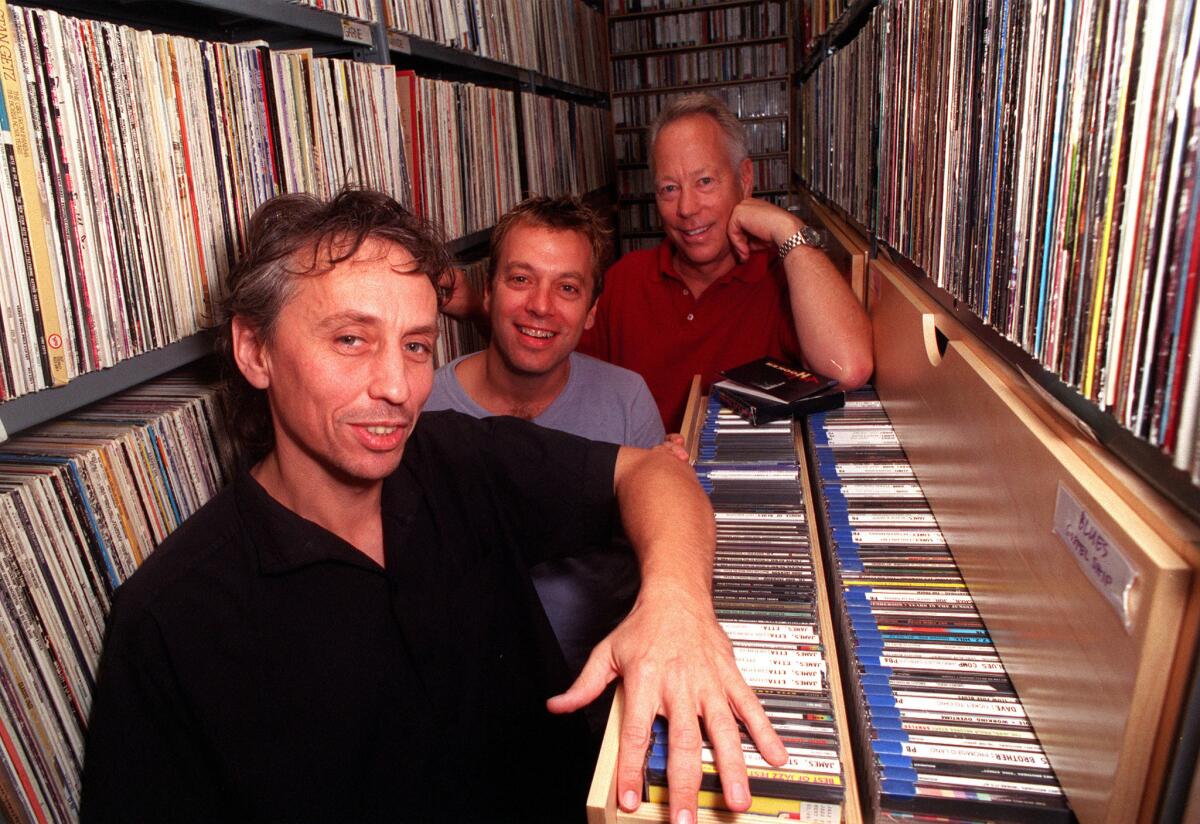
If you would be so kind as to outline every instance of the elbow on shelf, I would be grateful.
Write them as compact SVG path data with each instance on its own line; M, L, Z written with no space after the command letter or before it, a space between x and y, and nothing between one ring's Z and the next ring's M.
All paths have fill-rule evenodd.
M873 359L871 351L868 349L861 353L857 353L847 357L839 376L840 388L847 391L856 389L867 383L873 372Z

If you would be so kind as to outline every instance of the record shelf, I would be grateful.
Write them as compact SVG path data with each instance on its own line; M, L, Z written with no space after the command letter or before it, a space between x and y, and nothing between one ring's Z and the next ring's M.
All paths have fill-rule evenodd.
M120 34L111 33L104 36L127 37L129 42L137 41L140 46L148 46L152 42L162 49L156 52L153 47L135 53L131 47L127 58L123 51L121 59L128 60L131 76L135 67L140 81L142 73L154 80L144 80L156 93L145 97L154 97L170 86L170 82L161 82L161 77L172 78L170 73L153 74L158 71L156 60L161 60L169 51L172 58L179 60L182 74L185 59L192 59L192 53L200 56L194 66L211 55L211 72L228 72L230 77L239 78L243 81L228 84L231 94L242 94L246 97L230 103L228 111L236 111L239 117L255 112L254 117L260 117L271 125L255 133L248 130L259 122L239 121L236 127L231 124L228 135L223 132L219 136L233 147L225 157L236 157L236 161L219 167L228 178L230 197L229 203L214 196L204 203L202 197L197 199L196 214L220 214L233 225L244 226L244 220L270 186L259 186L267 178L254 176L269 166L274 186L281 191L288 190L291 178L284 175L312 174L312 178L321 189L332 184L328 178L317 178L318 152L312 152L312 157L301 157L302 162L311 163L313 168L306 172L286 165L304 153L297 148L299 138L290 143L281 141L268 145L269 133L274 133L275 138L285 128L283 108L276 112L273 107L260 105L263 98L256 96L268 94L270 77L289 77L286 72L291 71L291 79L311 77L303 72L320 70L329 72L321 81L330 83L325 88L334 89L337 81L356 82L359 77L381 78L377 84L364 91L349 87L357 95L354 99L358 107L371 106L376 101L383 101L389 112L396 106L395 97L387 98L387 79L390 65L400 69L413 68L428 77L447 77L464 84L463 89L487 88L499 89L510 94L511 106L519 119L524 95L530 104L552 99L555 105L570 106L590 106L589 112L595 111L597 117L605 116L608 103L606 91L601 88L590 88L575 82L552 76L547 72L509 65L474 54L410 36L388 31L384 23L384 0L372 0L376 5L373 21L360 20L299 3L282 0L181 0L166 2L159 0L134 0L130 2L114 3L97 0L33 0L33 2L17 5L26 8L47 9L46 15L28 15L29 31L34 31L34 25L58 26L68 34L83 30L82 25L65 17L59 19L58 14L86 20L97 20L130 28L120 30ZM0 443L6 443L5 452L15 454L38 435L25 431L44 423L57 427L78 425L72 422L77 416L72 414L84 407L118 394L122 397L108 401L108 408L121 409L126 397L132 397L131 404L166 403L162 398L173 393L186 395L193 391L197 392L195 403L205 407L204 415L209 415L214 408L211 393L197 382L196 373L188 370L186 375L178 374L166 378L165 383L154 379L179 368L207 358L212 349L212 333L207 331L195 333L186 328L178 335L172 334L175 328L165 323L148 331L144 324L140 325L128 317L121 318L119 323L111 321L106 315L103 320L106 324L102 343L116 352L132 351L141 353L131 356L121 355L115 358L115 364L105 368L85 368L66 383L39 391L11 392L15 397L0 404ZM44 700L37 710L46 714L39 717L37 730L57 730L63 733L61 738L42 734L33 742L13 738L8 734L13 731L6 726L0 728L4 735L0 736L0 818L23 823L27 820L54 821L74 821L75 806L78 802L78 789L77 778L81 753L80 746L82 725L86 715L88 690L75 688L71 693L79 697L79 703L69 705L56 698ZM143 284L151 282L151 275L156 278L175 277L174 270L187 271L188 275L170 283L169 290L179 290L179 295L190 289L197 289L185 300L179 299L175 291L160 296L155 293L156 300L148 300L140 293L138 307L151 307L141 310L148 313L188 315L195 309L195 317L210 317L203 308L198 284L202 282L201 272L206 270L199 267L187 268L193 257L183 252L193 248L203 248L207 255L210 247L200 245L200 241L195 241L195 247L189 246L185 249L185 242L179 242L174 246L153 247L150 252L170 264L170 268L164 265L159 272L151 264L135 271L152 273L140 276ZM320 120L323 131L316 132L321 148L320 154L325 157L323 171L332 169L341 174L352 173L360 167L352 163L376 164L370 168L400 168L401 151L391 154L379 151L368 155L366 149L358 155L359 159L340 167L340 153L342 144L337 142L337 129L345 129L357 112L346 113L355 106L342 106L342 115L345 119L331 126ZM586 180L587 197L593 203L610 203L614 195L611 159L601 165L593 158L587 161L587 175L581 172L579 180ZM469 258L486 249L490 226L474 226L460 237L451 239L448 245L452 253L461 259ZM502 135L505 140L512 138L518 149L517 156L520 160L520 178L510 178L518 199L527 190L526 147L518 119L515 135L507 133ZM235 234L231 232L226 234L214 233L211 248L215 250L207 259L206 264L212 268L214 261L226 261L226 248L232 253L239 241L234 240ZM216 463L209 462L204 469L195 469L190 466L173 467L171 471L191 481L207 478L220 480L221 472L215 469ZM96 79L99 75L83 72L70 76L69 88L62 87L62 94L84 94L75 90L90 88L89 83L114 82L110 79ZM173 198L185 203L179 196L180 192L174 189L176 174L158 176L161 181L171 181L161 192L156 190L153 199L147 194L143 199L147 204L160 202L161 198ZM112 269L93 268L98 278L100 271L108 271L108 280L95 282L121 283L123 289L129 284L123 280L130 257L123 256L123 246L121 255L113 253L112 258L119 261L122 268L119 274L114 274ZM199 85L201 100L186 111L187 116L197 115L206 125L210 107L215 114L218 110L210 98L207 102L203 100L205 85ZM326 114L318 109L321 103L315 96L311 100L312 110L300 115L289 110L285 116L297 118L286 122L305 123L300 117L310 117L313 124ZM139 532L136 541L131 538L131 546L138 547L131 556L138 559L150 551L163 536L156 533L156 539L148 544L142 541L143 535ZM50 190L56 186L66 188L65 177L54 177L41 166L35 166L35 171L44 176L37 179ZM225 441L220 434L220 422L211 416L203 426L210 426L216 452L228 453L223 447ZM37 689L40 695L53 696L64 686L51 677L43 677ZM62 153L64 162L78 163L80 168L90 168L91 156L67 156L68 148L64 148L60 153L51 155L51 159L57 161ZM51 71L67 72L62 63L51 65L54 56L48 52L42 59L45 64L37 69L52 77ZM199 492L185 491L190 503L198 505L215 491L210 482L208 489ZM139 348L144 341L154 342L155 346L146 346L147 352L123 342L124 350L112 345L112 341L119 341L121 333L131 340L135 338ZM172 459L186 460L192 456L190 443L183 449L170 445L158 448L172 449ZM118 109L114 120L128 126L123 132L140 135L139 128L143 128L134 123L124 124L126 110ZM188 166L189 186L193 185L190 176L193 169L199 169L217 155L209 148L207 154L193 166ZM26 277L23 271L20 278L13 278L7 289L15 293L25 288ZM592 42L591 47L600 50L594 59L597 66L604 66L604 42ZM157 153L173 162L177 156L161 148L160 144L146 143ZM596 16L596 29L603 33L603 18L592 3L587 12ZM194 225L200 225L203 221L178 206L172 206ZM178 39L167 42L165 38L153 41L139 33L144 31L159 35L170 35ZM172 437L166 431L147 434L151 430L142 430L143 434L132 436L138 438ZM86 674L95 663L94 657L87 657L76 671ZM287 90L280 84L272 88L277 97L271 103L279 104ZM18 310L29 312L31 330L37 317L27 306L34 302L23 297L27 307L18 307ZM238 74L245 66L259 65L261 75ZM102 100L115 106L121 105L125 99L115 94ZM23 667L22 671L39 672L44 676L49 670L43 664L38 667ZM344 145L367 146L362 141L373 138L360 136L356 131L355 140ZM10 311L12 297L6 292L0 299L6 310ZM4 599L0 597L0 625L6 624ZM26 358L36 362L38 347L26 347L22 350L33 353ZM579 63L563 62L561 49L556 54L561 64L549 64L578 67ZM181 506L173 513L177 517L186 517L190 509ZM11 653L11 648L0 638L0 655ZM112 151L118 154L127 150L125 143L118 146L114 140ZM157 523L168 527L175 522L169 518L160 517ZM180 88L194 93L197 86L193 83L189 89L182 80L176 90ZM227 209L231 215L236 208L240 223L232 220L222 209ZM353 62L337 62L325 60L326 57L349 58ZM127 220L124 212L105 225L116 226L117 218ZM107 180L96 176L95 186L108 185ZM88 112L87 106L71 107L72 112ZM0 546L0 563L7 563L4 548ZM9 356L17 349L6 344L5 357ZM106 605L106 601L98 606L96 614L102 616ZM11 683L7 675L10 658L5 657L6 676L5 683ZM387 181L400 181L403 177L392 176L389 170ZM54 118L66 117L63 111L52 111ZM193 239L184 233L177 236L192 244ZM8 255L13 247L7 246L0 250L3 255ZM193 134L205 134L209 126L205 125ZM194 405L188 407L187 416L195 416ZM122 578L116 578L108 582L109 587L115 586ZM98 648L93 645L89 656L98 656ZM154 217L156 221L161 219L163 227L168 225L166 217ZM81 412L82 417L108 413ZM228 454L221 454L212 459L227 460ZM0 725L6 725L6 715L0 714ZM35 799L32 808L23 802L30 798ZM10 186L7 169L4 178L5 186ZM92 360L103 362L99 356L88 354ZM98 638L100 633L91 630L89 637ZM5 586L0 586L0 596L4 596L7 591ZM9 529L10 521L0 524L0 528ZM158 166L136 166L150 171ZM597 186L594 177L602 173L602 178ZM102 27L94 26L88 31L100 32ZM251 136L260 141L251 148ZM53 750L53 755L49 761L44 754ZM607 135L608 127L596 131ZM236 133L235 128L248 129L243 133ZM27 277L33 289L33 274ZM190 425L194 425L197 419L189 417ZM197 176L195 184L198 190L201 183ZM6 373L6 381L16 373ZM87 251L89 247L81 244L79 248ZM112 330L122 327L120 335ZM162 83L158 86L150 86L150 82ZM373 182L374 178L364 176L365 180ZM221 207L212 207L211 203L220 203ZM212 278L207 284L214 284L217 278ZM23 587L21 591L30 592L31 588ZM147 64L138 63L145 56ZM527 148L541 149L541 144ZM93 232L88 237L103 236ZM0 702L5 701L5 695L0 694ZM94 198L91 203L105 202ZM233 109L234 103L244 108ZM61 220L61 216L55 215L54 221ZM84 314L83 310L77 310L81 318ZM370 151L374 151L376 144L371 144ZM254 89L254 95L244 89ZM270 164L265 161L266 156L271 158ZM0 187L0 195L4 194L4 187ZM257 105L249 104L249 100L256 101ZM32 378L25 383L31 384L35 382ZM346 7L353 7L354 3L347 3ZM119 41L124 49L126 41ZM4 705L0 703L0 711L4 711ZM81 359L81 364L92 363ZM154 427L159 425L151 422L149 426ZM331 107L330 111L336 111L338 107ZM207 234L203 242L209 243ZM168 461L165 454L161 462ZM449 154L451 150L447 147L444 151ZM176 112L173 108L164 111ZM475 175L480 180L484 175ZM57 152L57 148L46 150ZM217 137L212 138L215 146ZM539 162L536 155L533 162ZM87 276L93 276L90 269ZM151 320L158 316L151 314ZM101 544L108 538L101 538ZM213 49L209 53L203 49ZM335 72L345 72L336 76ZM9 490L9 495L17 494ZM573 59L578 56L567 55ZM64 240L61 245L68 246ZM132 571L130 566L125 572ZM245 164L245 170L239 164ZM175 416L181 413L171 412ZM393 191L403 192L398 188ZM98 210L102 207L92 206ZM245 45L249 41L253 45ZM594 84L602 86L602 82Z
M1071 9L1005 2L1006 15L984 15L982 6L865 2L829 26L830 40L797 68L798 100L817 98L822 120L798 111L798 141L822 147L797 159L796 180L817 202L860 230L870 258L866 296L875 331L877 387L937 515L951 524L946 536L972 588L984 594L982 612L1021 693L1033 697L1031 713L1081 821L1200 821L1196 760L1200 742L1200 674L1196 663L1200 514L1195 435L1177 404L1193 385L1195 338L1197 51L1200 35L1194 3L1106 7L1102 18L1058 20ZM1138 580L1137 617L1116 624L1102 586L1080 574L1057 519L1063 495L1080 497L1088 517L1104 521ZM1093 94L1085 115L1071 96Z

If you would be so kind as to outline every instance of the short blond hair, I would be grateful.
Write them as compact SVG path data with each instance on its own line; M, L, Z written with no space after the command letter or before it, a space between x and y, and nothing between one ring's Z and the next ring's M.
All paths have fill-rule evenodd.
M651 174L654 175L654 147L663 128L672 123L690 116L705 116L711 118L722 131L729 151L731 165L736 168L749 154L747 139L743 125L722 100L710 94L702 93L690 93L673 99L659 113L649 130L649 162Z

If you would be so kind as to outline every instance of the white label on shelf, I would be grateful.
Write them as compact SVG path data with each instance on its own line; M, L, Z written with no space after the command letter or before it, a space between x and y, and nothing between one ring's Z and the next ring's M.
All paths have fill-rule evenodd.
M343 39L347 42L354 43L361 45L368 46L374 45L370 26L364 23L346 18L341 19Z
M1138 574L1124 551L1091 516L1060 481L1058 489L1054 520L1054 531L1064 543L1095 588L1107 598L1122 620L1127 631L1132 631L1137 606L1135 596Z
M389 31L388 36L388 45L390 50L406 54L411 54L411 45L409 37L402 33L395 31Z

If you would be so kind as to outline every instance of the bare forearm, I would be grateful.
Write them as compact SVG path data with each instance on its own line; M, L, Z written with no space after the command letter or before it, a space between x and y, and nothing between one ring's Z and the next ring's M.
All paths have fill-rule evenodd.
M482 295L469 283L461 270L456 270L452 290L446 301L441 308L442 313L457 320L481 323L485 323L487 319Z
M688 465L662 450L645 450L623 447L617 459L616 490L626 532L639 556L643 580L643 594L650 595L660 590L680 590L708 600L711 590L711 576L715 530L711 506Z
M806 361L813 370L838 379L843 388L854 388L865 382L872 372L872 331L866 313L828 257L819 249L801 247L792 251L784 261L789 287L789 296L798 338Z
M811 369L839 380L843 388L854 388L867 381L873 369L871 328L867 316L842 277L822 250L807 246L793 248L784 260L793 317L802 355ZM752 238L779 248L805 225L799 218L778 207L763 201L748 199L738 204L730 218L730 239L742 259L748 255Z

